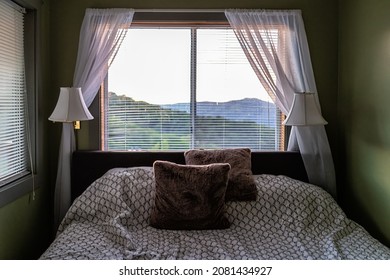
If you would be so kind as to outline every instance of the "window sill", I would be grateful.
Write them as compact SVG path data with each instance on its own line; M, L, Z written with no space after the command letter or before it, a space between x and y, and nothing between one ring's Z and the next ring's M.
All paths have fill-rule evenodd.
M31 192L32 192L33 188L33 176L30 174L1 187L0 190L0 208L10 203L18 198ZM37 179L36 177L35 180Z

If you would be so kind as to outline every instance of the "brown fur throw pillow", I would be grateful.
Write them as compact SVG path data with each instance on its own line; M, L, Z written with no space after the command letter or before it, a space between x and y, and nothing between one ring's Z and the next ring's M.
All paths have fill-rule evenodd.
M228 220L225 216L225 195L230 167L230 164L214 164L199 166L195 166L181 165L165 161L157 161L153 164L156 188L155 203L150 219L150 225L156 228L163 229L186 230L221 229L227 229L230 225Z
M185 152L185 163L191 165L201 165L215 163L229 163L231 167L226 194L226 201L247 201L256 200L257 196L257 191L251 168L251 150L248 148L237 148L235 149L202 150L190 150Z

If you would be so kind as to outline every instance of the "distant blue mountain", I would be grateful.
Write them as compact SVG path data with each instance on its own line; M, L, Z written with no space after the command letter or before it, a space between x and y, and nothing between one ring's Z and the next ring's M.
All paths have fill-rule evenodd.
M197 102L196 112L198 116L222 117L226 119L235 121L239 120L250 121L273 127L275 126L277 114L276 110L276 106L272 103L253 98L247 98L240 100L236 100L225 102ZM187 112L188 114L190 111L190 103L176 103L174 104L161 105L162 108Z

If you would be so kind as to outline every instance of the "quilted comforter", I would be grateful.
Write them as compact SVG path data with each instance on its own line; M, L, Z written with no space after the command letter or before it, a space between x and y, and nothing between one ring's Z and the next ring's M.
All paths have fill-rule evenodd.
M258 194L257 201L247 202L226 202L226 214L231 224L230 228L222 230L195 230L190 231L162 230L150 227L148 221L154 201L154 181L152 167L138 167L112 171L95 181L81 196L76 199L59 227L56 239L41 257L41 259L238 259L356 259L390 259L390 250L368 234L362 227L348 218L330 195L318 187L283 176L265 175L255 175Z

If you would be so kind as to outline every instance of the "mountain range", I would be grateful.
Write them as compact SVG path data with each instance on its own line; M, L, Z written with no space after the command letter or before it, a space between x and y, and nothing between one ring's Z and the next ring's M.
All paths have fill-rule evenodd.
M269 126L274 127L276 122L277 113L276 112L276 106L272 103L253 98L245 98L245 99L222 102L197 102L196 112L198 116L222 117L229 120L250 121ZM162 108L183 111L190 113L190 103L176 103L174 104L161 105Z
M254 98L245 98L240 100L235 100L224 102L211 102L207 101L203 102L197 102L196 107L196 115L204 117L218 117L233 121L248 121L274 128L276 123L277 115L277 110L275 104ZM118 95L110 91L110 104L117 106L123 102L123 104L137 104L142 106L152 113L151 108L155 111L159 108L171 111L179 111L190 115L190 103L180 103L157 105L159 104L150 104L143 101L135 101L131 98L123 95Z

